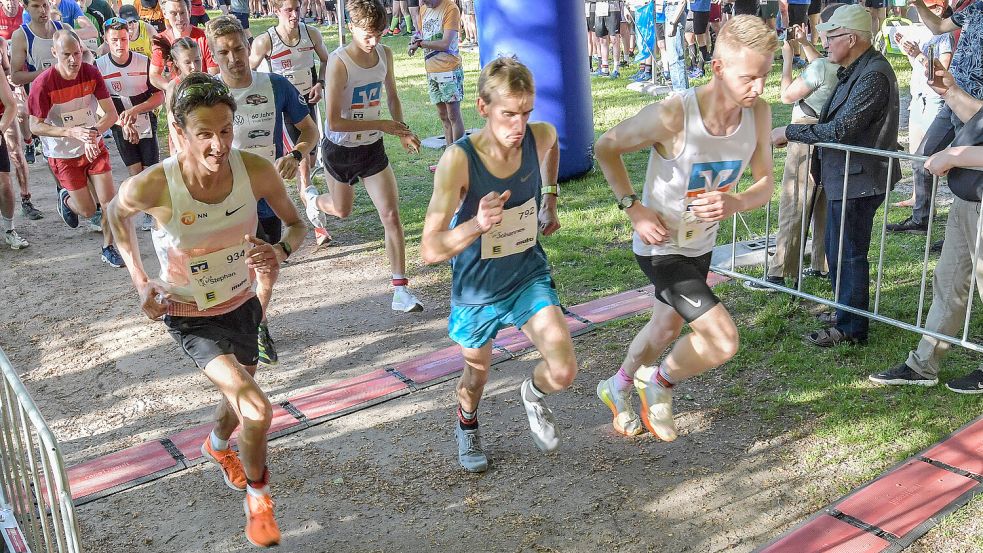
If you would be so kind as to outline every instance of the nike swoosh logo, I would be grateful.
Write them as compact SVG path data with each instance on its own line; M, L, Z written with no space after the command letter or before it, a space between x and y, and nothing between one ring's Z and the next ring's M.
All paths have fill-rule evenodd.
M226 210L226 216L230 216L237 212L239 210L246 206L244 204L233 210L232 211Z
M525 176L520 178L520 182L526 182L532 175L533 177L534 172L531 172Z
M695 308L699 308L702 304L702 299L697 301L693 301L693 300L684 295L680 294L680 297L688 303L693 307Z

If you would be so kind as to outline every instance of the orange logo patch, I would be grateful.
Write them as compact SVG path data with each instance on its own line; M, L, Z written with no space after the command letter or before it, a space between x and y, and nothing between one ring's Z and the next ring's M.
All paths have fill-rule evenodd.
M180 221L185 225L191 225L196 221L197 217L196 213L188 211L190 212L184 212L181 216Z

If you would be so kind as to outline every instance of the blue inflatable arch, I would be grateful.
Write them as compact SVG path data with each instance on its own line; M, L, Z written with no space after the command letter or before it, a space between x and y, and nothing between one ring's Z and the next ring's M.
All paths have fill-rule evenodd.
M514 55L531 69L535 80L536 98L532 119L552 123L558 131L560 150L559 179L563 181L581 176L592 169L594 132L590 79L587 69L588 55L584 33L585 13L583 0L479 0L475 3L480 49L480 62L482 67L500 55Z

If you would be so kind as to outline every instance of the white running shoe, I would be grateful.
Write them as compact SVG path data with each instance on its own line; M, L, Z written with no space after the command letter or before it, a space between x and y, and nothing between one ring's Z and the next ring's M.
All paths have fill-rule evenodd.
M422 305L416 297L411 293L407 287L398 285L395 289L392 304L392 310L406 313L413 312L419 312L423 311Z
M532 378L527 378L520 387L520 396L526 411L532 437L538 448L544 452L551 452L559 446L560 438L557 430L554 416L551 410L546 404L543 398L536 397L532 390Z
M30 245L28 241L19 236L16 230L11 229L6 231L4 234L4 239L11 249L16 250L28 247Z
M634 385L640 397L643 415L642 422L651 433L663 441L670 442L676 440L677 432L673 418L672 403L672 391L656 383L656 374L659 367L642 366L636 373L634 379Z
M306 203L306 215L315 228L324 228L323 214L317 207L316 199L318 195L316 188L309 186L304 192Z
M613 415L613 427L619 433L626 436L635 436L643 432L641 421L632 404L630 394L630 389L620 393L612 383L614 377L598 382L596 391L598 397L611 411Z

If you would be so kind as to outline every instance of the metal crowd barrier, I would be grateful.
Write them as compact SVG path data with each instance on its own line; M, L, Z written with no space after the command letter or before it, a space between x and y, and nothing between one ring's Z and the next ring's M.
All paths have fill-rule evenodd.
M0 450L0 543L4 543L8 551L16 553L80 553L79 530L64 463L57 441L5 353L0 349Z
M932 232L935 216L939 177L933 175L931 204L928 219L928 227L922 254L917 313L913 324L882 313L881 305L888 218L890 207L890 185L884 201L873 293L873 310L863 310L839 302L842 271L837 271L832 300L802 291L803 280L801 276L805 254L806 239L810 222L812 209L806 207L809 189L808 175L797 174L797 179L802 209L798 258L798 274L795 288L770 283L765 280L768 274L771 245L769 241L772 234L772 199L766 204L765 223L765 236L764 277L760 278L737 271L738 217L733 218L730 267L714 265L712 271L736 279L745 280L830 307L866 317L874 321L964 347L979 352L983 352L983 345L970 340L969 334L976 282L975 276L971 280L963 327L960 335L952 336L926 329L923 322L926 289L930 272L929 268L930 250L933 240ZM844 166L849 167L851 154L865 154L921 164L928 157L897 151L889 151L832 143L819 143L808 148L811 160L814 148L833 149L846 152ZM842 266L843 245L846 222L846 210L842 208L839 224L839 237L837 266ZM983 215L978 224L975 246L972 257L972 267L977 267L981 248L980 240L983 229ZM845 176L841 201L846 199L849 183L849 171ZM889 186L893 176L893 163L888 164L887 182ZM807 173L810 163L803 164Z

